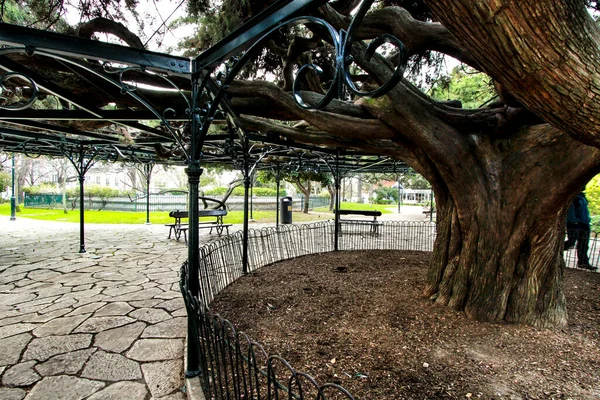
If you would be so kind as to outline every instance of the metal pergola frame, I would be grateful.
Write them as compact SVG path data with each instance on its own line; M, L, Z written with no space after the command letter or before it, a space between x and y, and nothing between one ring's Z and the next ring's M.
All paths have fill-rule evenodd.
M342 87L356 95L380 96L401 79L403 72L403 56L390 81L375 91L364 93L354 87L346 71L355 28L374 1L364 1L348 30L338 32L323 20L299 16L309 9L326 4L326 0L279 0L214 46L191 59L0 23L0 86L10 92L11 82L19 81L25 90L15 103L9 95L0 107L0 151L31 155L66 156L78 170L82 198L85 173L98 160L139 162L148 165L160 164L185 165L189 181L189 241L188 251L190 291L198 294L199 239L198 234L198 185L203 166L214 164L243 171L247 199L252 174L255 170L288 168L333 174L337 194L343 175L373 172L400 173L408 168L405 163L375 154L297 143L266 132L248 132L228 102L227 89L234 78L271 33L292 23L318 24L330 33L337 54L334 84L316 107L322 107L342 92ZM112 109L94 99L94 92L101 93L104 99L118 99L127 105L122 109ZM197 354L194 346L188 346L188 375L197 375ZM403 50L401 42L388 35L371 43L367 52L384 43L390 43ZM72 88L64 88L56 77L74 77L85 84ZM54 107L36 108L35 103L49 95L58 102ZM294 87L294 95L299 107L312 108L302 100ZM85 251L83 239L83 201L81 201L81 252ZM132 87L131 80L144 82L145 87ZM156 96L152 86L163 88L162 96ZM244 231L247 236L248 218L247 211L244 220ZM216 133L210 127L215 125L224 127ZM97 129L86 128L91 124L97 124ZM195 329L190 319L190 334ZM303 66L298 74L307 73Z

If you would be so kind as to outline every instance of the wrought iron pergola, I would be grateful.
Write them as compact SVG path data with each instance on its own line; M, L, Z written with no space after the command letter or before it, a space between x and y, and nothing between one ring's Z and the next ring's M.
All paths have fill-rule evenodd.
M393 36L385 35L372 41L367 48L367 57L371 57L380 45L394 46L399 52L399 62L389 81L372 91L362 92L355 86L350 75L351 53L355 30L374 1L364 1L347 30L338 31L322 19L302 15L311 9L326 4L326 0L279 0L216 45L191 59L0 23L0 83L2 87L0 110L0 151L23 153L27 155L67 156L79 173L82 198L85 173L96 161L130 161L147 164L185 165L189 180L189 248L188 252L190 291L198 294L199 237L198 232L198 185L203 166L216 164L243 171L247 196L253 172L259 168L279 171L283 168L332 173L339 193L340 179L347 174L374 172L400 173L408 168L403 162L374 154L295 142L267 132L246 129L230 103L227 92L233 80L263 46L271 33L292 24L310 24L328 32L335 52L335 76L326 94L315 104L305 103L298 85L294 84L294 96L299 108L322 108L333 99L346 94L375 97L387 93L402 77L406 60L403 44ZM188 346L188 375L197 374L197 355L193 346ZM309 72L319 70L315 65L306 65L298 70L297 82ZM82 200L81 223L81 251L85 251L83 240L83 204ZM243 230L248 231L247 211ZM196 329L190 319L190 332Z

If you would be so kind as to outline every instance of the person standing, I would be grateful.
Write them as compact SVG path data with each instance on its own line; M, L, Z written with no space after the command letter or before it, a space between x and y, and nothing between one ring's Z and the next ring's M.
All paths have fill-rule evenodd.
M588 206L588 201L583 192L579 192L573 201L567 212L567 239L564 245L565 250L572 249L577 243L577 258L578 260L577 267L593 271L597 270L597 267L590 265L588 254L590 231L590 218Z

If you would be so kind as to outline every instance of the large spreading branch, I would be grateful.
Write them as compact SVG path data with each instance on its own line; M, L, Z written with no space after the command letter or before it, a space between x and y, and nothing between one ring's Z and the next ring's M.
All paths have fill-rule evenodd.
M600 146L600 80L600 28L587 11L583 1L532 0L508 1L483 0L475 2L467 0L428 0L427 2L436 15L464 46L480 63L484 70L507 89L528 108L547 121L578 139L594 146Z
M434 50L451 56L462 62L478 69L478 63L464 48L447 28L439 23L419 21L413 18L407 10L399 7L386 7L368 14L359 26L356 37L360 40L373 39L384 34L392 34L402 41L409 55L420 53L426 50ZM348 27L352 18L341 14L329 5L325 5L320 8L321 15L338 29Z

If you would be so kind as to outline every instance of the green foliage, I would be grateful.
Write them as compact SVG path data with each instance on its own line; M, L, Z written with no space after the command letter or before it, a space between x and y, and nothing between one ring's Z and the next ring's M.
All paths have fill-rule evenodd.
M399 194L397 188L379 187L374 191L376 195L375 202L378 204L386 204L397 203Z
M590 230L593 232L600 232L600 215L594 215L592 216L591 217L590 226Z
M383 199L377 198L374 200L376 204L380 204L385 205L394 204L394 201L389 199Z
M460 100L464 108L478 108L495 96L495 91L491 82L487 75L480 73L469 67L455 67L449 76L441 77L433 86L429 94L435 99L440 100Z
M281 175L281 179L290 183L295 184L298 180L302 182L310 181L320 183L323 187L332 183L332 178L329 173L306 171L282 171ZM259 172L257 180L263 184L276 182L276 175L271 171L264 170Z
M373 185L378 185L382 181L395 181L399 180L403 187L409 189L429 189L432 187L425 178L412 169L400 175L388 173L379 173L363 174L359 177L362 181Z
M273 197L277 196L277 192L275 188L263 187L254 187L252 191L253 196L264 197ZM285 197L286 193L285 189L280 189L279 195Z
M94 197L104 199L116 197L120 197L135 196L135 193L131 190L122 191L117 189L102 186L94 185L89 185L84 188L84 195L90 198ZM79 196L79 187L67 189L67 198L74 198Z
M8 172L0 171L0 192L4 192L7 188L11 186L11 176Z
M31 186L26 186L22 188L22 191L28 194L28 195L49 194L58 193L58 189L55 184L43 183L42 184Z
M401 184L404 188L413 189L431 189L430 183L421 175L415 172L407 173L400 176L399 180Z
M37 0L20 1L10 0L2 0L0 10L2 18L2 22L24 26L34 27L40 29L50 29L65 33L71 32L72 28L62 18L66 11L65 1Z
M117 189L112 188L103 186L91 185L85 187L84 192L86 196L90 198L97 197L103 199L111 198L120 196L122 192Z
M265 187L254 187L252 190L252 195L259 197L275 197L277 194L275 188ZM223 196L227 192L228 188L226 187L218 187L211 189L204 192L205 196L214 196L212 197ZM244 187L236 187L231 194L234 196L244 196ZM285 196L286 194L285 189L280 189L280 196Z
M591 216L598 216L600 219L600 175L596 175L586 186L585 193L589 203L588 205Z

